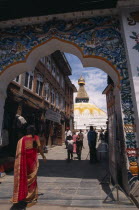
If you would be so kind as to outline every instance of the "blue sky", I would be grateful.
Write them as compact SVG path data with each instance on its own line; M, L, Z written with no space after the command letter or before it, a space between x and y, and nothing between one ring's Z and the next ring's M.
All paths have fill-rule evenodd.
M65 55L72 69L72 75L69 77L74 85L75 85L78 91L79 86L78 85L78 80L82 74L83 78L84 77L86 84L85 83L85 88L88 94L90 99L89 102L94 104L105 111L106 111L106 99L105 95L102 94L102 92L105 88L107 85L107 74L101 70L97 68L93 67L85 68L83 67L81 62L79 58L71 54L65 53ZM74 96L75 99L77 93L75 93Z

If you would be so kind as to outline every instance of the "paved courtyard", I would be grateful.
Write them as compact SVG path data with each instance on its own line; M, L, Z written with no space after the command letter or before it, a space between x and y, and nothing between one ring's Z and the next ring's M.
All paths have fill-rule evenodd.
M73 155L75 159L70 162L66 161L67 156L67 152L65 148L65 145L61 146L56 146L50 149L48 153L46 154L47 158L47 162L45 164L39 155L40 167L39 165L38 180L39 196L38 203L34 206L30 207L31 210L43 209L52 210L75 210L98 209L110 209L108 208L117 209L137 209L126 197L123 192L119 192L120 198L120 203L113 201L112 203L111 198L116 197L116 190L113 194L104 204L103 202L107 195L110 191L111 187L109 184L100 184L107 171L108 165L105 161L101 161L96 164L90 164L88 154L88 146L86 141L84 144L85 147L82 152L82 160L80 161L76 159L76 154ZM11 205L9 201L12 195L13 185L13 173L8 173L5 177L1 179L2 184L0 184L0 210L9 210L12 205Z

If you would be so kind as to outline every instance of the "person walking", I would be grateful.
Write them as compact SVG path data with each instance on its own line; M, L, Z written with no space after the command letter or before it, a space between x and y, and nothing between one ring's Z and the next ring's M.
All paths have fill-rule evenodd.
M69 161L73 159L73 146L74 142L71 135L67 136L67 153L68 157L67 160Z
M73 142L74 140L73 149L73 153L76 153L76 143L78 135L77 136L76 132L73 132Z
M84 142L88 140L87 139L88 130L85 130L84 133L84 140L83 138Z
M69 127L67 127L65 133L65 145L67 150L67 138L68 136L72 136L72 133Z
M104 141L104 130L101 130L100 132L99 139L100 141Z
M46 161L46 158L42 151L39 138L35 133L35 129L33 125L31 125L27 127L27 134L21 138L18 142L16 150L16 155L14 167L14 183L13 196L11 200L12 204L19 203L22 201L24 202L28 205L26 206L34 205L37 201L38 196L37 179L37 174L39 163L38 165L38 160L37 153L39 152L41 155L44 161Z
M97 133L96 132L93 127L94 126L90 126L90 129L87 136L88 140L89 149L90 155L90 163L96 163L97 161L96 146Z
M78 159L81 160L81 156L83 144L83 140L84 136L81 129L80 130L77 137L76 144L76 151Z
M109 144L107 143L109 143L108 138L108 129L106 129L104 135L104 139L105 143Z

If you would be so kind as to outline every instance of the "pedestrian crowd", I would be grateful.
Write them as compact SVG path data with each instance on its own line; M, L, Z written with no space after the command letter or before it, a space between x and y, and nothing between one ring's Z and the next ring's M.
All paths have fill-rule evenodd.
M83 146L83 143L84 135L81 129L78 134L77 132L76 134L75 130L72 135L72 132L71 132L69 127L67 127L65 133L65 143L67 151L67 157L68 155L67 160L70 161L68 160L73 159L73 153L76 153L77 155L77 157L80 161L81 159L81 154Z
M73 154L75 154L77 155L76 159L81 160L82 150L84 147L83 143L86 136L88 143L89 149L89 153L88 153L90 161L90 163L97 163L99 158L99 160L100 160L103 153L107 154L108 150L108 133L109 132L101 130L100 133L99 138L97 132L92 125L91 127L90 125L90 130L85 132L84 133L81 129L77 132L73 131L73 134L68 126L66 129L65 134L65 144L67 151L67 161L73 160ZM97 140L100 141L98 148L96 150Z

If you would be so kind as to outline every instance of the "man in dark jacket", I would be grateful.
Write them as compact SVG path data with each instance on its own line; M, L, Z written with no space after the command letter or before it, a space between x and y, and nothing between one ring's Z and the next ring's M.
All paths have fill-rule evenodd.
M97 162L96 146L97 134L93 127L94 126L90 126L90 130L87 135L89 148L90 156L90 163L94 163Z

